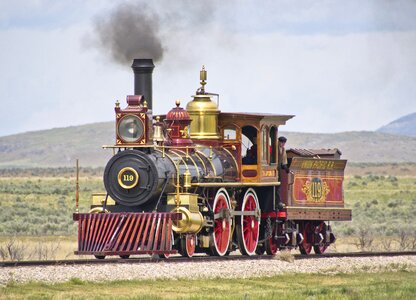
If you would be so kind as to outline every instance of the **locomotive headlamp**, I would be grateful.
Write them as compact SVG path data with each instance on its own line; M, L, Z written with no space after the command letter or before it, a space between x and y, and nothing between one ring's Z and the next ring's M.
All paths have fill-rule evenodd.
M144 131L144 127L143 123L137 116L133 115L127 115L119 122L118 129L118 133L121 139L125 142L135 142L139 140L142 136Z

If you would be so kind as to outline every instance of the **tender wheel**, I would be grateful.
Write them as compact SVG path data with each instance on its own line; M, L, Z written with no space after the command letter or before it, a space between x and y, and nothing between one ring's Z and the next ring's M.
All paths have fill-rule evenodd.
M312 243L310 243L310 240L314 232L313 228L314 226L309 223L305 223L303 229L302 233L304 238L303 243L299 245L299 249L302 255L308 255L311 253L312 247Z
M180 254L185 257L191 257L194 255L196 247L196 235L194 234L186 234L181 240Z
M277 228L276 224L273 224L272 227L273 228L272 232L272 236L265 241L265 249L267 254L270 255L275 255L279 249L277 241L273 238L277 235Z
M257 217L253 215L246 215L239 218L237 222L237 236L240 252L244 255L254 255L258 244L259 232L259 221ZM247 190L244 196L241 210L244 212L249 211L254 211L259 208L257 196L254 190L251 188Z
M211 235L210 242L210 254L217 256L222 256L226 255L228 250L231 233L231 218L223 217L214 220L214 226L213 231ZM214 214L217 214L224 210L230 210L229 197L227 192L224 188L218 189L218 191L214 199L213 206L213 210Z
M313 246L315 254L323 254L326 250L328 246L328 245L324 243L320 243L319 245L315 245ZM326 235L326 231L327 227L325 223L326 222L322 222L316 229L315 231L316 233L320 233L324 236Z
M93 256L97 259L105 259L106 256L104 255L95 255Z

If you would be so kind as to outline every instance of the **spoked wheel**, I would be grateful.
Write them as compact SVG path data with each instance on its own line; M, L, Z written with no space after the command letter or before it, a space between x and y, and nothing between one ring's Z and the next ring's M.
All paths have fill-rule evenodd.
M210 254L217 256L223 256L227 254L230 239L231 235L231 219L223 216L214 220L214 226L213 231L210 238ZM219 214L221 211L230 209L229 201L229 197L227 192L224 188L218 189L218 191L214 199L213 205L212 209L213 209L214 214Z
M180 253L182 256L187 257L191 257L194 255L196 247L196 235L194 234L186 234L181 240Z
M168 258L172 255L169 253L162 253L160 254L154 254L151 256L155 258L159 258L166 259ZM175 242L174 237L174 235L172 231L171 234L171 242L169 250L172 250L174 242Z
M303 227L303 231L302 232L304 240L303 240L302 244L299 245L299 249L302 255L309 255L311 252L312 248L312 244L310 240L310 237L313 235L314 231L314 227L313 225L309 223L305 223Z
M328 247L326 243L320 243L319 245L315 245L313 246L315 254L322 254L326 251L327 247ZM315 233L321 234L324 236L325 236L327 228L327 226L324 221L322 224L321 222L317 228L316 226Z
M278 245L277 241L273 238L277 235L277 224L273 224L272 227L272 236L265 241L265 249L267 254L270 255L275 255L277 252L279 248L278 249Z
M254 215L242 215L237 221L237 236L240 252L244 255L254 255L258 244L259 232L259 219ZM247 190L244 196L241 210L244 212L252 211L253 212L260 208L259 207L257 196L254 190L251 188Z

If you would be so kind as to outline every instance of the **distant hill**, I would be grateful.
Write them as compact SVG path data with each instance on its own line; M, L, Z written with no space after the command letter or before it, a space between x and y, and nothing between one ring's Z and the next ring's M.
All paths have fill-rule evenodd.
M8 136L0 137L0 168L26 167L70 167L75 165L75 159L79 157L81 166L103 167L112 155L112 150L102 150L101 145L114 145L114 122L105 122L85 125L30 132ZM379 132L349 132L326 134L289 132L280 133L288 137L287 147L316 149L329 148L339 148L343 153L342 157L354 162L416 162L416 137L402 136Z
M410 137L379 132L361 131L354 131L350 132L345 132L328 134L310 133L282 132L281 135L285 135L288 139L286 146L287 149L291 148L306 148L315 149L336 148L340 149L342 153L342 157L352 162L388 162L392 163L399 162L416 162L416 137Z
M412 113L393 121L387 125L383 126L376 131L380 132L389 133L394 134L410 136L416 137L416 113Z
M64 167L75 166L75 161L78 157L81 165L95 167L102 166L112 154L112 150L103 150L101 146L105 144L110 145L114 144L114 122L105 122L79 126L75 126L30 132L8 136L0 137L0 168L21 167Z

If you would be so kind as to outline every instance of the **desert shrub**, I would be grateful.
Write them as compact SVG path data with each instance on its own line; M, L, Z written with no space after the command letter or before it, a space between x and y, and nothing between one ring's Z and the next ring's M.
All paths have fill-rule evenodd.
M399 244L399 246L401 250L405 250L412 249L413 245L413 240L415 235L415 231L411 227L401 225L398 229L398 238L397 240Z
M398 206L399 205L399 201L395 200L392 200L388 202L387 207L392 208L394 208Z
M360 251L364 251L371 250L372 245L374 240L374 231L372 228L363 226L365 227L360 227L357 231L358 236L356 241L355 244L358 249L360 249Z
M387 179L388 181L393 182L397 182L398 180L396 176L388 176Z
M352 181L348 183L347 186L349 188L355 187L359 185L355 182L352 182Z
M25 258L25 254L26 246L21 242L17 241L15 237L11 237L10 239L0 245L0 256L3 260L20 261L24 259Z
M50 244L47 244L42 242L38 242L32 250L29 254L28 253L29 259L42 260L52 260L56 259L57 255L58 252L61 247L59 242Z

